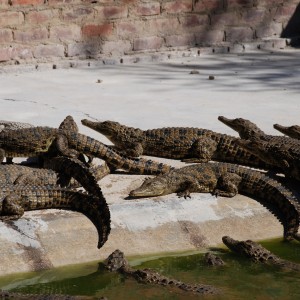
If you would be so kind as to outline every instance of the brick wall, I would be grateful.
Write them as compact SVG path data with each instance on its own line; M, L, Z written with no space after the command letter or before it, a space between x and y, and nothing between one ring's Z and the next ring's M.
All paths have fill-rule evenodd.
M132 52L191 46L208 46L226 43L246 42L269 37L279 37L282 31L287 25L300 1L288 0L142 0L0 0L0 62L22 60L42 60L60 57L92 57L120 55Z

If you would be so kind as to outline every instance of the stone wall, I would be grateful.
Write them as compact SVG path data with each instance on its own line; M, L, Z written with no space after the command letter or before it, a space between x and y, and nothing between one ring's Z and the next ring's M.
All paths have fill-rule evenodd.
M294 0L167 0L31 0L0 0L0 62L23 60L40 60L67 57L92 57L120 55L142 51L174 49L180 47L220 45L226 43L248 42L273 37L279 37L294 13L299 2Z

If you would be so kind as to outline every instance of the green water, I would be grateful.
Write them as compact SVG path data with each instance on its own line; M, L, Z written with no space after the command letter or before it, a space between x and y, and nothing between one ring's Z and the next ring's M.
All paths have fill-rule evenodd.
M219 296L204 296L208 299L300 299L300 273L283 271L276 267L256 264L235 255L226 249L217 248L212 250L228 264L223 267L208 267L203 262L203 253L181 254L158 258L152 257L137 257L129 259L131 265L137 268L153 268L165 275L189 283L200 283L213 285L219 288L223 293ZM128 299L132 300L149 299L186 299L188 294L188 299L199 299L200 295L192 295L177 289L170 290L166 287L140 284L132 279L127 279L121 275L107 272L101 268L97 262L87 264L71 266L39 272L0 277L0 288L17 292L29 293L86 295L99 297L104 295L109 299ZM262 242L265 247L283 258L300 263L300 246L297 242L285 243L279 239Z

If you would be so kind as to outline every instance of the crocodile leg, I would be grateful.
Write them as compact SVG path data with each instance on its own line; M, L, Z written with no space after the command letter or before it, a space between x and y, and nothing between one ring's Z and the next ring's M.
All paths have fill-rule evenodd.
M58 136L56 140L56 144L57 150L67 157L71 157L76 158L80 155L79 154L76 150L68 148L68 141L67 137L62 134Z
M190 150L193 157L184 159L181 161L188 163L196 163L207 162L211 160L214 153L217 149L218 143L210 138L208 137L202 136L204 137L199 137L192 145Z
M20 202L20 200L18 196L14 194L10 194L3 199L2 205L2 209L1 214L7 215L5 217L0 217L1 220L6 219L4 220L13 219L17 219L21 217L24 213L24 208L19 204Z
M213 195L227 197L234 197L238 192L238 186L242 179L243 178L238 175L233 173L226 173L221 176L220 176L218 180L216 189L214 190Z

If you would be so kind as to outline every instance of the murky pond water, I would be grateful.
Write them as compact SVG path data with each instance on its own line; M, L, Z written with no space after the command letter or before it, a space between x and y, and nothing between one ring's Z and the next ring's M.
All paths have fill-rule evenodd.
M135 257L129 259L131 265L137 268L153 268L165 275L189 283L200 283L213 285L219 288L223 294L216 296L206 296L204 299L300 299L300 273L283 271L276 267L256 264L233 254L228 250L223 249L212 249L228 264L223 267L207 267L203 261L203 253L174 254L166 257ZM128 299L132 300L143 299L187 299L187 293L176 289L169 290L165 287L141 284L131 279L126 279L121 274L109 273L101 268L98 262L88 264L64 267L40 272L21 274L10 276L0 277L0 288L25 293L61 294L99 296L105 296L109 299ZM283 258L300 263L300 246L297 242L285 243L279 239L262 242L262 245ZM200 295L192 295L188 293L188 299L199 299Z

